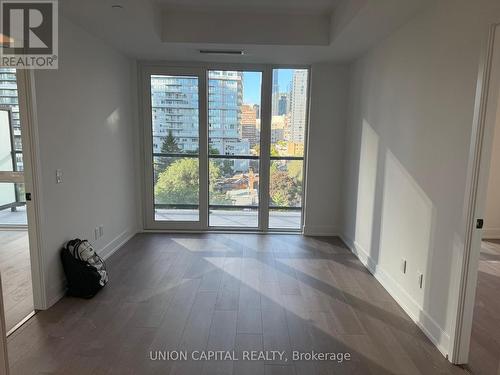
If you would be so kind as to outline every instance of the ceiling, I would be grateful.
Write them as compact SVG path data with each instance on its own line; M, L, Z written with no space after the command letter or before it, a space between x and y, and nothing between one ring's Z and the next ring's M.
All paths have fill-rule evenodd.
M63 15L92 34L110 44L127 56L143 60L167 60L241 62L288 64L306 64L331 61L339 62L352 60L408 21L420 10L436 0L188 0L160 0L153 2L145 0L60 0ZM244 56L213 56L200 54L199 49L236 49L245 51ZM122 5L118 10L112 5Z

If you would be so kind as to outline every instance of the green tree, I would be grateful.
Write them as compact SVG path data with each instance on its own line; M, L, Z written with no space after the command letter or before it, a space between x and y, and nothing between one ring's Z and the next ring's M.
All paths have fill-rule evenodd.
M173 154L180 153L181 151L174 136L172 135L172 131L169 131L167 136L164 140L160 149L160 153L165 154ZM167 169L167 168L172 162L171 158L165 157L159 157L157 162L155 165L155 182L161 173Z
M287 171L283 171L278 169L274 163L271 167L270 184L270 196L273 204L277 206L297 206L300 202L301 190L300 186L294 178L290 177Z
M173 137L172 132L173 131L169 130L168 134L163 143L161 149L161 153L167 154L174 153L180 153L181 151L174 136Z
M199 164L197 158L184 158L173 162L164 171L160 173L154 189L155 197L155 202L159 204L192 204L197 205L199 201ZM215 201L219 204L230 202L231 201L226 199L224 194L216 190L214 182L218 180L221 176L220 168L214 162L210 161L209 176L211 182L210 187L210 193L211 201Z
M303 161L299 160L289 160L287 164L287 168L289 176L294 179L297 180L298 184L302 184L302 183Z
M271 148L270 153L271 156L280 156L278 151L276 148L275 144L271 144ZM251 149L254 151L255 155L260 155L260 146L261 145L257 144Z

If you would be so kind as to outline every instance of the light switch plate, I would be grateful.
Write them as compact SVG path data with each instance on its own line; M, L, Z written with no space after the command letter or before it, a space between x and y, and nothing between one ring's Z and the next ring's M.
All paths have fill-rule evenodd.
M63 182L63 173L62 169L56 169L56 183L59 184Z

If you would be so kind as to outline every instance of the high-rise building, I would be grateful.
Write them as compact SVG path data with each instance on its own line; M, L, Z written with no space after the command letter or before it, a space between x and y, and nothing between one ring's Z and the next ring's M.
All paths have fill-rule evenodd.
M243 100L243 73L236 71L209 71L208 80L208 106L209 140L211 148L217 149L220 154L229 155L248 154L250 146L248 140L241 140L240 133L241 107Z
M290 116L290 141L298 143L304 143L304 140L307 104L307 85L308 71L304 69L296 69L293 74L291 91Z
M177 145L181 152L196 152L199 148L198 80L194 77L152 76L151 81L151 89L153 132L153 152L160 152L163 142L170 133L175 139ZM210 71L208 82L208 114L210 147L217 150L219 154L231 155L249 153L249 142L240 139L239 123L241 118L241 108L243 93L242 73L234 71Z
M151 83L152 118L153 134L153 151L159 153L166 138L170 133L175 138L177 145L181 152L193 152L199 149L198 114L198 83L196 78L192 77L166 76L152 76Z
M278 115L284 115L288 113L288 94L286 93L280 93L278 103Z
M271 127L271 143L273 144L277 142L286 140L285 136L286 126L286 118L285 114L280 116L272 116Z
M255 111L256 115L256 119L260 119L260 105L256 104L254 104L253 107Z
M274 116L278 115L279 109L279 97L280 93L279 92L279 86L278 71L277 69L273 72L272 93L272 115Z
M241 108L241 124L240 122L241 130L241 136L242 140L248 140L251 148L258 143L256 123L256 113L253 106L244 104Z
M21 154L22 148L21 129L19 113L16 70L12 68L0 68L0 105L9 108L11 112L11 122L13 133L14 148L16 152L16 161L15 165L17 171L23 171L22 152Z

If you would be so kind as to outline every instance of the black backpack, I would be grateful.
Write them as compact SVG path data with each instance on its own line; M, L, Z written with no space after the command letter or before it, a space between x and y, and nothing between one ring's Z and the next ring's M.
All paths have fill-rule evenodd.
M97 254L94 255L92 264L88 261L78 259L79 252L78 249L81 246L89 246L88 241L76 239L71 241L62 249L61 258L68 285L68 294L75 297L90 298L94 296L107 282L107 273L104 262ZM95 261L97 258L97 265Z

